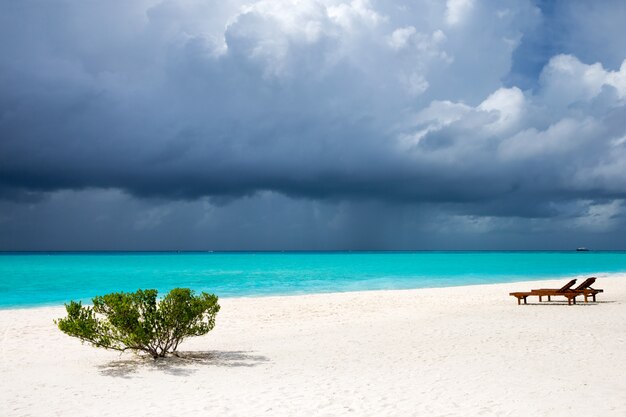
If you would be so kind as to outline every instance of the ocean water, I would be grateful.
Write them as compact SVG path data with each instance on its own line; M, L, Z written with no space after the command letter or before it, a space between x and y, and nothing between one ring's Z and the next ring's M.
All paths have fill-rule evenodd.
M214 293L221 297L280 295L386 289L400 289L508 282L607 273L626 272L626 252L567 252L290 252L199 253L0 253L0 308L21 307L61 304L70 300L88 300L92 297L114 291L134 291L139 288L155 288L163 292L175 287L187 287Z

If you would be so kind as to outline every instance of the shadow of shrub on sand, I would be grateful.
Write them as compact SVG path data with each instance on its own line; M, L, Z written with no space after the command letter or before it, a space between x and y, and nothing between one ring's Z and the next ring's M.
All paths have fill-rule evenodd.
M129 378L135 373L141 370L158 371L171 375L184 376L188 376L198 371L200 366L241 367L253 367L269 361L267 357L260 355L256 355L243 351L191 351L189 352L178 352L178 356L173 356L154 360L148 356L136 356L131 359L117 360L111 361L98 367L102 375L125 378Z

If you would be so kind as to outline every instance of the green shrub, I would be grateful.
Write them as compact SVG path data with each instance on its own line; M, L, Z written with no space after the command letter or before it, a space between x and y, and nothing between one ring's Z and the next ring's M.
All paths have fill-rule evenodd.
M215 317L220 308L217 296L203 292L197 296L189 288L174 288L162 300L157 301L157 289L139 290L133 293L117 292L93 298L93 307L84 306L79 302L72 301L66 305L67 317L55 321L61 331L97 347L122 351L130 350L148 353L155 359L175 352L180 342L186 337L203 335L212 330L215 324Z

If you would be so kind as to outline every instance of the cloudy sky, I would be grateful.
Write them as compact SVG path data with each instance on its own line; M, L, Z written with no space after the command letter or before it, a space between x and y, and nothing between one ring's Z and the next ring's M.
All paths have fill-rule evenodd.
M0 0L0 250L188 249L209 250L286 249L569 249L582 245L597 249L626 249L626 5L625 1L425 0L399 1L359 0L133 0Z

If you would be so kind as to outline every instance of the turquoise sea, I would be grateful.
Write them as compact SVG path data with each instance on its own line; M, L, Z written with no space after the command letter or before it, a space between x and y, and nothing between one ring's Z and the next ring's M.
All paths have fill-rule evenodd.
M139 288L156 288L163 291L176 287L185 287L212 292L221 297L279 295L385 289L399 289L507 282L619 272L626 272L626 252L454 252L248 252L226 253L189 252L181 253L137 253L0 253L0 308L61 304L70 300L87 300L93 296L115 291L133 291Z

